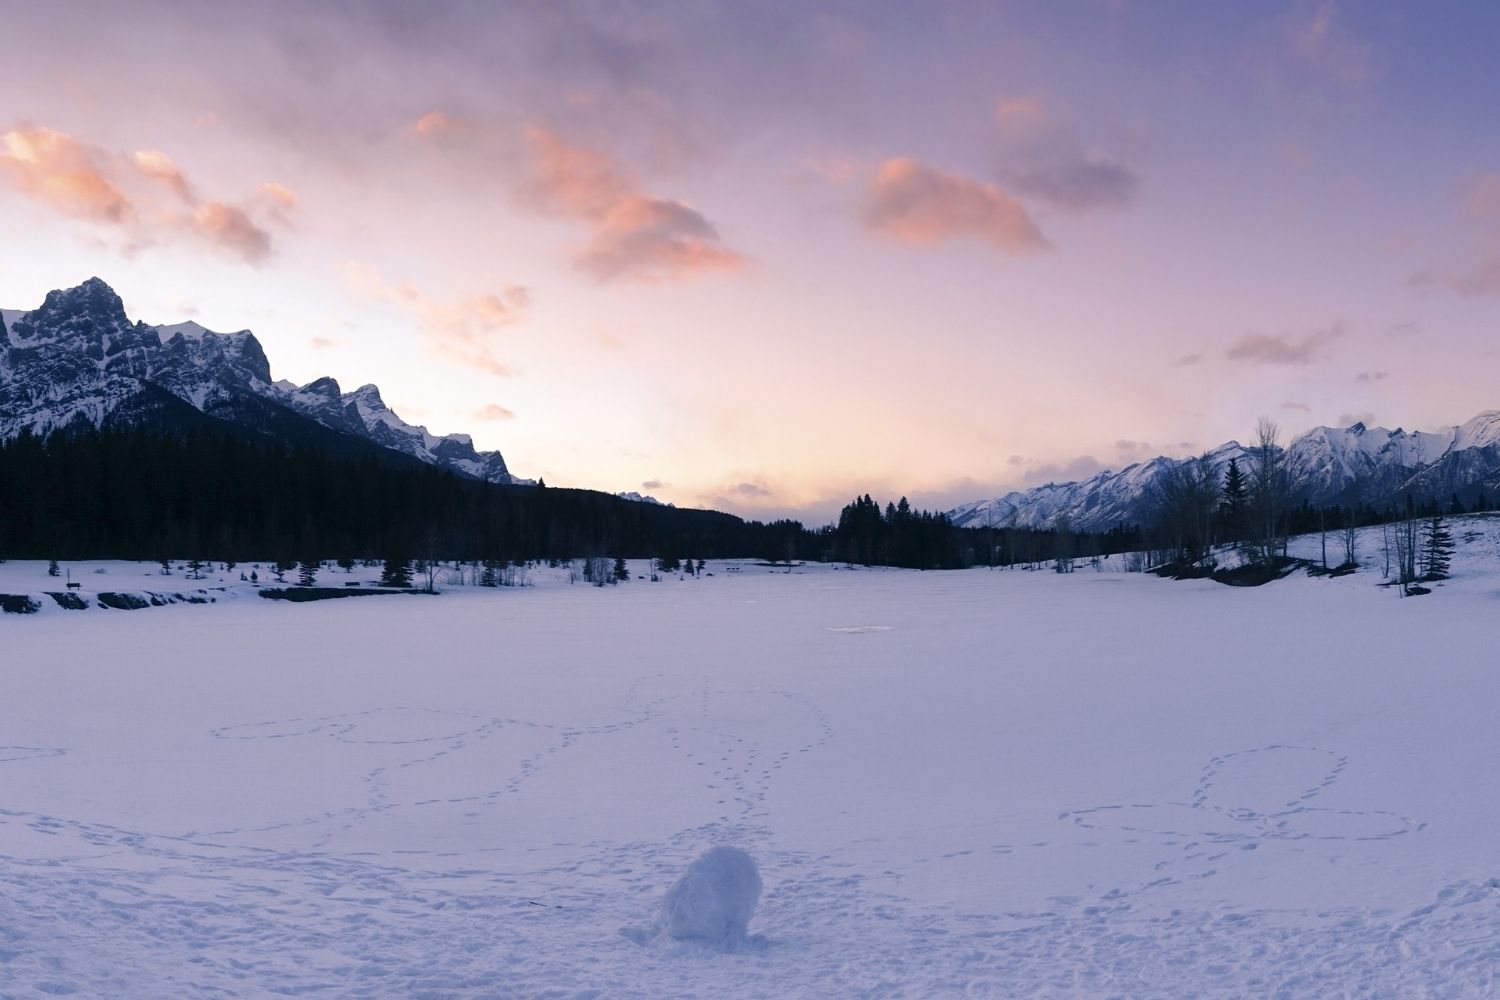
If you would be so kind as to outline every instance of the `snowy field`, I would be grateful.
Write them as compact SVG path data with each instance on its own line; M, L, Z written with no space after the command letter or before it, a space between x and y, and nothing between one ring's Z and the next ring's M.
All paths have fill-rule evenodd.
M1490 791L1500 751L1500 520L1456 522L1455 578L1425 597L1403 600L1379 583L1378 531L1362 540L1360 574L1244 589L1115 573L913 572L807 567L791 574L762 569L595 589L539 573L536 587L286 605L249 597L207 605L0 617L0 997L721 997L1341 996L1482 997L1500 995L1500 799ZM745 946L731 952L649 936L661 897L695 857L716 844L744 848L765 886ZM0 565L0 593L51 590L41 563ZM111 564L114 583L152 567Z

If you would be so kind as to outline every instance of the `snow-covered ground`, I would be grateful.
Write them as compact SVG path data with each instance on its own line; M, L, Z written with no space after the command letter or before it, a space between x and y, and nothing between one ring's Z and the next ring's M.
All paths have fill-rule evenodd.
M290 605L253 599L147 609L0 616L0 996L140 997L309 995L390 997L1269 996L1489 997L1500 991L1500 800L1486 791L1500 751L1500 520L1458 522L1454 580L1415 600L1380 587L1375 542L1360 552L1378 571L1244 589L1119 573L919 572L805 567L791 574L759 568L596 589L539 571L535 587ZM745 941L734 951L648 934L666 893L696 857L717 844L749 851L764 886ZM0 564L0 593L51 590L41 563ZM110 563L106 576L122 581L153 567Z

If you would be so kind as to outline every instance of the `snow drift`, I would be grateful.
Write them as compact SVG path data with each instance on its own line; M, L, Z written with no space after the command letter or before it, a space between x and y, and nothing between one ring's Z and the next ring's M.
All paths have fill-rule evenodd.
M762 890L762 882L755 863L745 851L733 847L721 846L710 849L693 862L663 900L660 918L660 930L673 939L703 941L725 950L731 950L745 941L749 924Z

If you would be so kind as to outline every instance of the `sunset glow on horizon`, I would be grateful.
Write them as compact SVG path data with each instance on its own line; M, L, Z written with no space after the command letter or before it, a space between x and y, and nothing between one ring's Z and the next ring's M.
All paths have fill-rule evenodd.
M11 43L0 67L0 307L31 310L47 292L98 275L120 292L132 319L256 332L279 379L375 383L403 419L501 450L515 475L767 518L791 515L821 524L857 493L939 507L1249 437L1262 414L1292 434L1323 423L1439 428L1500 407L1500 86L1493 69L1500 8L1463 3L1174 5L1086 0L1064 4L405 4L94 5L4 4Z

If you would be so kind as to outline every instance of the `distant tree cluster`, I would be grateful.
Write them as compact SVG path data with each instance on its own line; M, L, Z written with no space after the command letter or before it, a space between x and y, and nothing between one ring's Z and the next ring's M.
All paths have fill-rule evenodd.
M1365 503L1312 507L1305 499L1295 504L1275 423L1262 419L1258 425L1247 472L1234 457L1220 469L1208 453L1181 463L1158 479L1152 499L1156 518L1143 539L1152 563L1183 566L1212 565L1215 546L1236 546L1260 563L1284 562L1289 536L1315 533L1320 536L1322 569L1353 570L1358 564L1358 529L1374 525L1382 525L1386 576L1399 585L1403 594L1420 583L1446 579L1454 548L1443 517L1489 509L1489 498L1481 488L1468 508L1455 493L1446 503L1406 495L1399 504L1377 509ZM1343 560L1330 568L1328 534L1333 529L1335 560Z
M962 565L956 530L944 514L914 510L905 496L895 503L888 503L883 511L868 493L844 507L831 538L834 559L851 564L888 565L922 569L951 568Z

